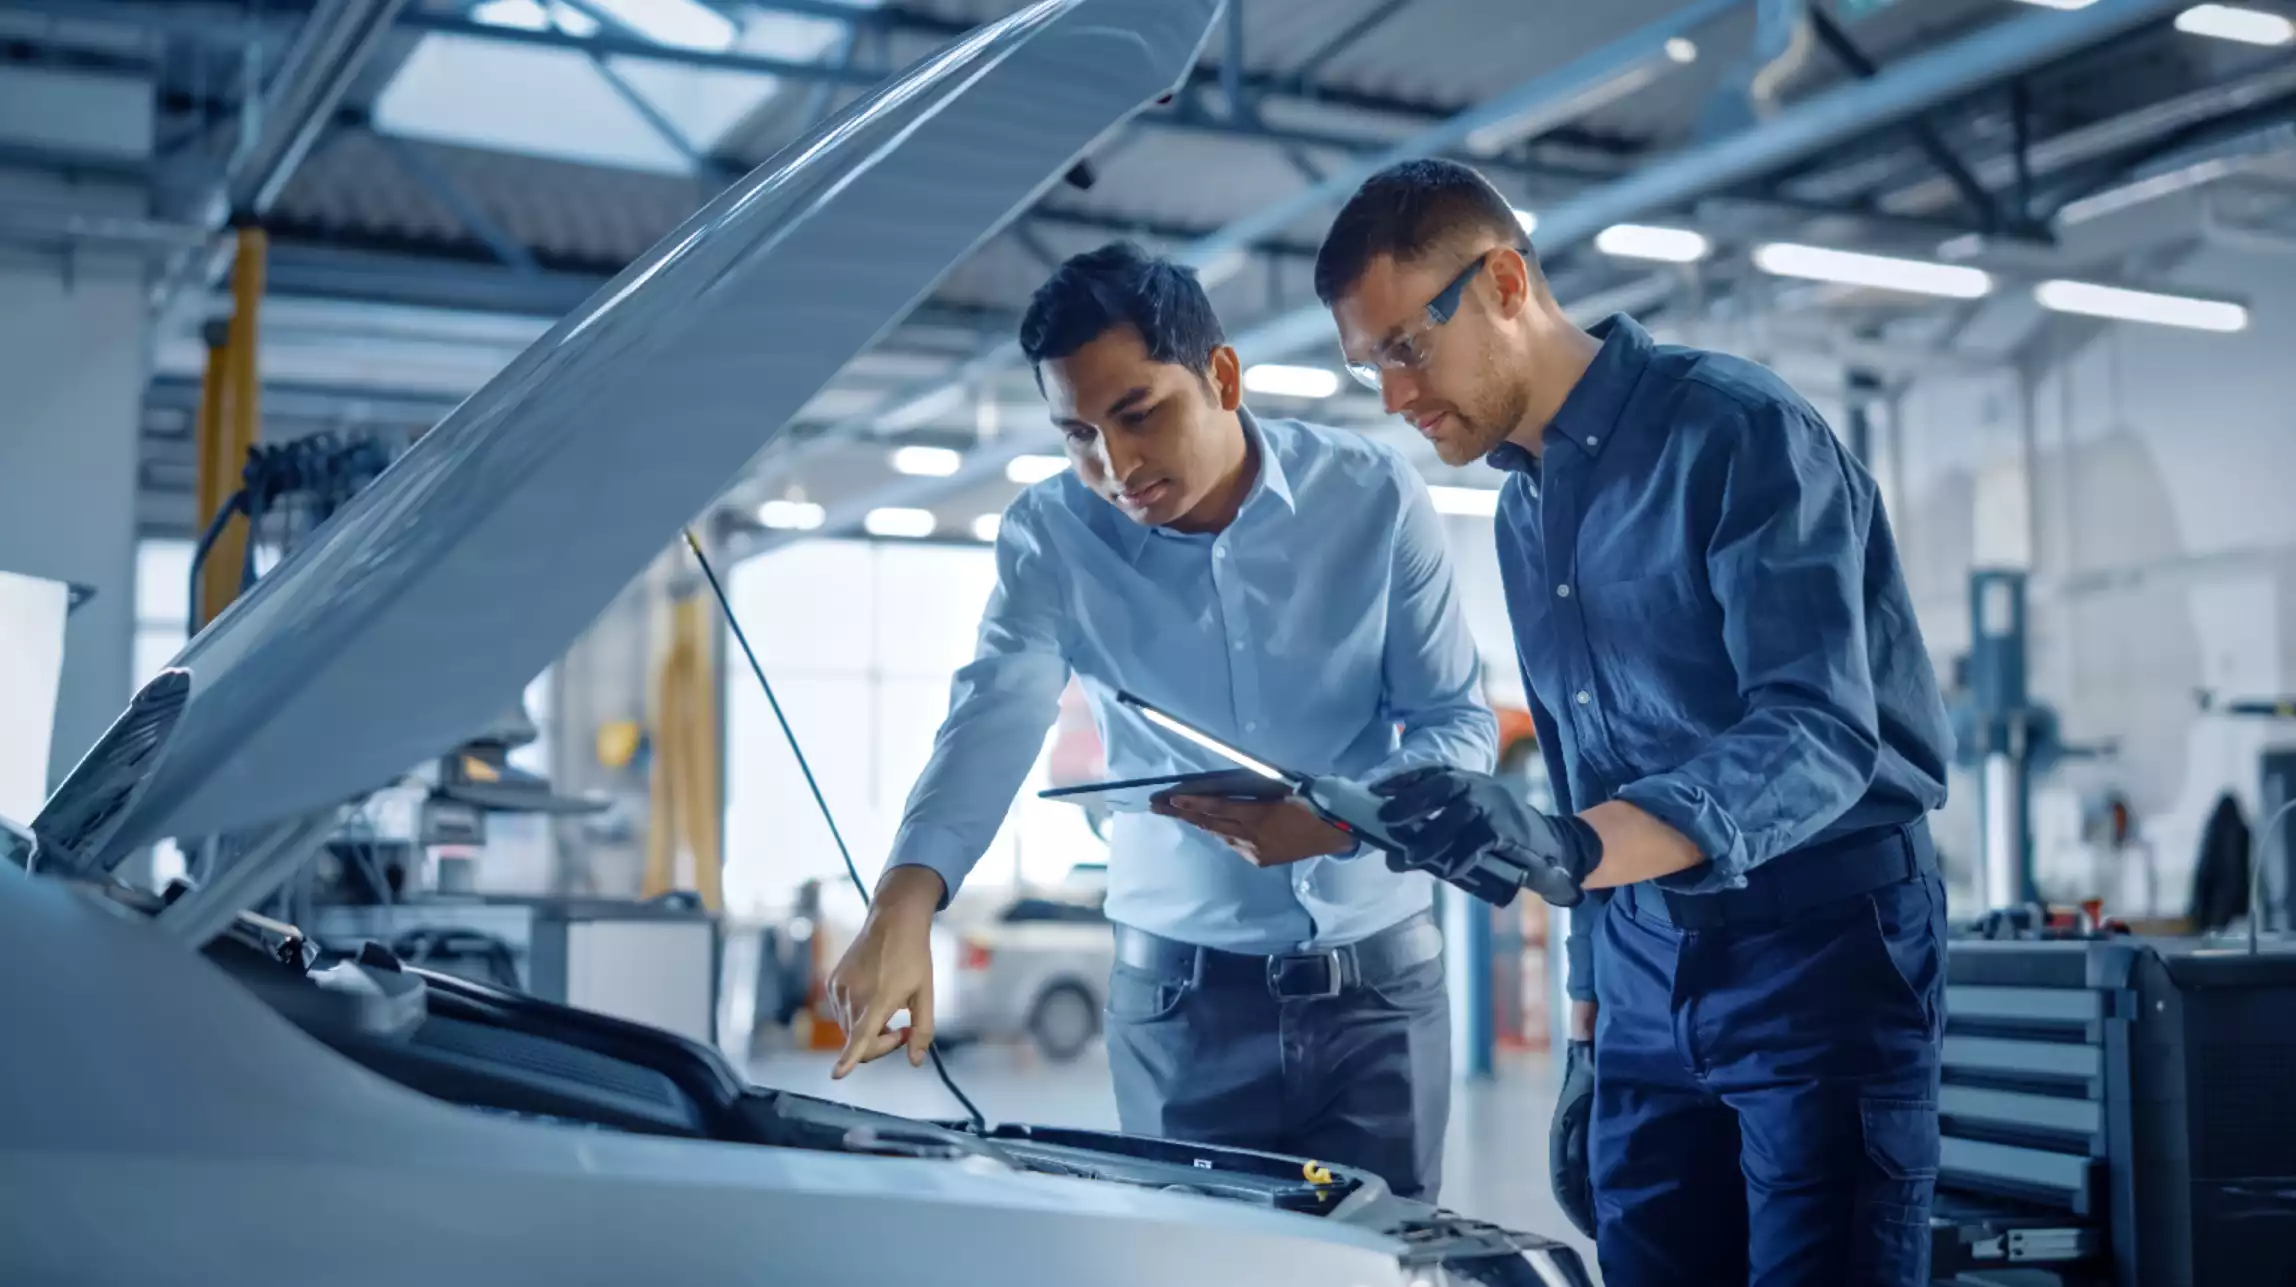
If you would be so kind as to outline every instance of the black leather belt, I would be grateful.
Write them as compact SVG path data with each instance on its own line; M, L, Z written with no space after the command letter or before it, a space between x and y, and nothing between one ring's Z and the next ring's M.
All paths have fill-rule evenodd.
M1676 893L1646 881L1624 888L1632 915L1690 930L1715 928L1723 925L1784 921L1809 908L1865 893L1939 870L1926 817L1908 823L1864 829L1772 858L1749 873L1747 888L1703 894Z
M1119 964L1162 978L1184 977L1203 987L1264 986L1274 996L1287 999L1335 996L1367 980L1379 980L1441 956L1444 939L1430 912L1422 912L1359 941L1328 949L1269 955L1257 955L1196 946L1123 925L1115 926L1115 956Z

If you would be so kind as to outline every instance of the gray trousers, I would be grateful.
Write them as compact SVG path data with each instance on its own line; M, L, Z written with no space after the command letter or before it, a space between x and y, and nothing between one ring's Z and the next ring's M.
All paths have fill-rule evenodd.
M1433 1202L1439 1190L1451 1078L1449 1007L1441 958L1349 979L1337 996L1278 998L1266 983L1206 968L1199 963L1150 973L1120 961L1111 973L1105 1031L1121 1128L1133 1134L1289 1154L1377 1173L1400 1195Z

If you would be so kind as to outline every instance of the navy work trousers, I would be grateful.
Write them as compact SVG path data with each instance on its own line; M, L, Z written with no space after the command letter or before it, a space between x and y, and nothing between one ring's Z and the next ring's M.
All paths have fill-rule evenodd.
M1127 1133L1290 1154L1379 1174L1398 1195L1433 1201L1439 1186L1451 1083L1449 1009L1441 957L1350 981L1336 996L1278 998L1262 983L1205 984L1201 968L1159 977L1119 962L1111 973L1105 1037L1121 1127Z
M1945 1000L1945 895L1938 877L1929 873L1799 911L1785 920L1682 930L1625 897L1612 897L1596 938L1595 1094L1589 1141L1599 1261L1607 1287L1921 1287L1929 1281L1929 1216L1939 1157L1938 1093Z

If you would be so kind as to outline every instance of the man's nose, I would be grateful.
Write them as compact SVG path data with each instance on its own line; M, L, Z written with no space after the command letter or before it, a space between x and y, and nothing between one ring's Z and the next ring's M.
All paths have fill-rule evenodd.
M1133 471L1138 468L1142 458L1139 451L1131 445L1103 434L1101 441L1101 457L1108 477L1121 486L1127 483Z
M1416 378L1406 372L1382 367L1380 374L1380 390L1383 408L1387 414L1394 415L1399 414L1417 398L1420 392Z

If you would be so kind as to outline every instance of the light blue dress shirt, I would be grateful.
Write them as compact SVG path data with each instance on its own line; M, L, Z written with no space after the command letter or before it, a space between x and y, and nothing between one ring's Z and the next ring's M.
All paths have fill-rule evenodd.
M890 861L932 867L954 892L988 846L1042 747L1071 672L1080 677L1116 779L1235 767L1149 723L1113 698L1124 689L1240 748L1297 771L1372 780L1416 763L1444 762L1487 772L1495 760L1496 722L1480 696L1478 666L1439 523L1422 481L1397 452L1353 433L1243 414L1260 468L1236 520L1220 534L1184 534L1134 523L1068 472L1030 487L1006 510L995 545L999 579L983 615L975 659L955 674L950 712L908 803ZM1110 826L1108 914L1115 921L1185 942L1257 955L1354 942L1429 907L1429 878L1392 872L1378 854L1358 852L1258 870L1210 834L1173 819L1124 812Z

